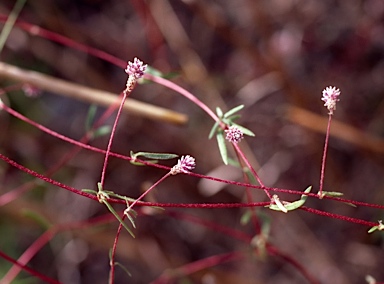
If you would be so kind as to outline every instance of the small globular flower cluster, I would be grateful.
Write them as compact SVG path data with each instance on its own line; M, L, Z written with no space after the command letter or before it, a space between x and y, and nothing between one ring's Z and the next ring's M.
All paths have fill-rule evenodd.
M135 85L137 80L143 77L145 70L146 72L147 64L145 64L137 58L135 57L133 62L129 61L125 70L125 71L129 76L126 84L126 88L125 92L131 92L133 89Z
M340 95L340 90L335 87L329 86L323 90L322 95L323 95L321 99L322 100L325 102L324 106L326 106L329 111L329 115L332 115L334 110L336 110L336 104L339 100L338 96Z
M137 58L135 57L133 62L131 62L129 61L125 71L129 76L133 76L137 79L139 79L143 77L145 70L146 72L147 65L145 64Z
M185 173L190 171L194 169L196 165L195 160L196 159L191 156L188 155L184 156L183 156L179 159L177 164L171 169L170 173L173 175L175 175L183 172Z
M229 141L233 143L237 143L241 141L243 138L243 132L236 126L230 126L229 128L225 130L226 135L226 139Z

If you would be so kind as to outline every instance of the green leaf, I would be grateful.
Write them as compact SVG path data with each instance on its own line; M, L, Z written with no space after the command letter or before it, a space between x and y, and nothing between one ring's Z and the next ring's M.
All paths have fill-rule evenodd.
M177 72L162 73L161 71L151 66L147 65L147 67L145 73L150 74L157 77L160 77L168 79L176 77L180 74ZM143 79L141 79L140 78L139 83L144 83L151 82L151 81Z
M116 198L130 202L134 202L136 200L133 198L129 198L129 197L117 194L112 191L105 191L107 194Z
M145 73L151 74L151 75L159 77L163 77L165 75L162 72L155 68L151 66L147 65L147 67L145 71Z
M142 156L143 157L150 159L166 160L171 159L177 158L178 156L177 154L163 153L144 152L133 153L131 150L131 156L134 160L135 159Z
M241 217L240 222L241 226L242 224L243 226L248 224L251 219L252 213L252 211L248 209L248 210L245 211Z
M88 193L92 194L97 195L97 191L90 189L81 189L82 192Z
M232 122L240 118L242 116L240 115L234 115L232 116L227 118L223 118L222 120L225 124L230 125L231 125L234 123Z
M146 166L146 164L132 160L129 162L133 165L138 166ZM146 162L154 164L157 164L158 162L158 160L146 160Z
M258 184L258 183L255 177L248 167L243 167L243 170L244 172L247 176L251 184Z
M323 191L323 196L338 197L343 196L343 193L339 192L333 192Z
M240 166L239 162L238 161L238 160L233 159L229 157L228 158L228 165L229 165L239 168Z
M218 107L216 107L216 112L219 118L222 118L223 117L223 113L221 109Z
M307 195L303 194L300 199L294 202L289 202L283 203L284 207L288 210L286 211L291 211L300 208L305 203L308 197ZM278 211L282 211L276 204L273 204L265 206L268 207L273 210ZM312 186L310 186L303 192L307 193L310 193Z
M114 265L117 266L118 266L124 270L128 275L129 276L131 277L131 273L121 264L118 262L114 262ZM111 264L112 256L112 249L110 249L109 252L109 258Z
M129 212L126 212L125 210L125 214L131 223L134 228L136 228L136 226L133 218L136 218L137 214L137 212L132 209L131 208Z
M375 226L374 226L367 232L370 233L371 233L377 230L382 231L384 230L384 225L382 221L383 220L379 220L378 222L379 224Z
M26 0L18 0L15 4L4 25L1 32L0 37L0 53L2 51L6 41L16 21L18 16L26 2Z
M244 105L240 105L238 106L233 108L227 112L225 113L223 117L226 118L228 118L232 115L244 108Z
M131 277L132 276L130 272L129 273L128 269L118 262L116 262L115 265L118 266L126 272L129 277Z
M112 260L112 249L109 249L109 254L108 252L109 258L109 260Z
M223 161L225 165L228 165L228 155L226 146L223 132L219 132L221 133L217 133L216 137L217 139L219 150Z
M134 239L135 237L135 235L133 233L124 222L121 218L116 212L112 206L105 200L103 200L103 202L107 207L109 210L116 218L120 223L127 231Z
M90 131L92 128L94 121L97 109L97 106L93 104L89 107L85 123L85 126L86 132Z
M211 139L215 133L216 133L219 126L219 123L216 121L211 130L209 134L209 137L207 138Z
M110 134L112 127L108 125L103 125L105 126L102 126L97 129L93 132L93 138L95 138L107 135L108 134Z
M368 233L371 233L379 229L377 228L380 226L374 226L368 230Z
M24 216L25 216L33 220L43 228L45 229L49 229L52 225L47 218L46 218L39 213L38 212L27 209L24 209L22 212Z
M235 123L233 123L231 124L239 128L243 133L243 134L254 137L255 135L252 131L242 126Z

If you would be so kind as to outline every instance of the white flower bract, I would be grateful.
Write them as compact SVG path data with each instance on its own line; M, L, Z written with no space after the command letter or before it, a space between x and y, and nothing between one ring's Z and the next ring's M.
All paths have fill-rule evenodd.
M184 172L185 173L190 171L194 169L196 165L195 160L196 159L189 155L185 155L187 156L183 156L179 159L177 164L171 169L170 173L173 175Z
M330 86L326 88L325 88L322 93L322 97L321 100L325 101L324 106L326 106L328 110L330 115L332 115L334 110L336 110L336 104L340 99L338 98L340 94L340 90L335 87Z
M125 70L125 71L129 76L133 76L136 80L141 78L142 77L143 77L145 70L146 72L147 65L142 63L144 62L135 57L133 62L131 62L129 61Z
M243 138L243 132L236 126L230 126L229 128L225 130L226 135L226 139L229 141L233 143L237 143L241 141Z

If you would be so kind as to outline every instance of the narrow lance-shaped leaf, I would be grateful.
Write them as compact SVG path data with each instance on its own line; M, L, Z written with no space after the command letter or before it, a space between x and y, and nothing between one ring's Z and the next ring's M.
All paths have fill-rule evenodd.
M223 113L221 109L218 107L216 107L216 112L219 118L222 118L223 117Z
M232 122L240 118L242 116L240 115L233 115L227 118L222 118L222 120L225 124L230 125L231 125L234 123Z
M233 125L240 129L243 133L244 134L249 136L253 136L252 137L256 135L250 130L242 126L235 123L232 123L232 125Z
M103 202L107 207L109 210L116 218L120 223L127 231L134 239L135 237L135 235L133 233L124 222L121 218L116 212L112 206L105 200L103 200Z
M300 200L293 202L287 202L283 204L287 211L291 211L300 208L305 203L308 197L306 194L302 194ZM278 211L282 211L276 204L273 204L266 206L273 210ZM310 193L312 186L310 186L303 192L307 193Z
M228 163L228 157L227 150L224 137L223 132L219 132L221 133L217 133L216 137L217 139L219 150L223 161L226 166Z
M383 220L379 220L378 225L374 226L373 227L369 229L368 233L371 233L377 230L382 231L384 230L384 225L382 221Z
M228 118L232 115L244 108L244 105L240 105L238 106L233 108L227 112L225 113L223 117L226 118Z
M251 184L258 184L258 183L255 177L248 167L243 167L243 170L244 172L247 176Z
M97 106L93 104L93 105L90 106L88 111L85 123L85 128L87 132L91 130L95 117L97 109Z
M337 197L343 196L344 194L340 192L333 192L323 191L324 196Z
M119 262L115 262L115 265L118 266L127 273L127 274L130 278L132 276L130 272L129 272L127 268L120 263Z
M131 150L131 157L135 159L136 158L141 156L149 159L153 159L164 160L177 158L178 156L177 154L165 153L159 153L147 152L143 152L133 153Z
M112 128L108 125L103 125L105 126L102 126L96 129L93 133L93 138L101 137L102 136L106 135L110 133Z
M145 73L150 74L157 77L160 77L168 79L176 77L180 75L178 72L175 72L163 73L157 69L151 66L147 65L147 67ZM141 78L139 81L140 84L147 83L152 83L152 81Z
M378 228L378 226L374 226L368 230L368 233L371 233L377 230Z
M135 200L134 198L129 198L129 197L117 194L112 191L104 191L108 194L113 197L127 201L132 202L136 201Z
M246 210L241 217L240 222L240 224L244 226L248 224L251 219L252 215L252 211L250 210Z
M131 276L130 272L128 271L126 267L125 267L121 264L118 262L114 262L114 265L117 266L118 266L124 270L128 275L129 276ZM110 262L111 264L112 256L112 249L109 250L109 256Z
M92 194L97 195L97 191L90 189L81 189L82 192L88 193Z
M128 213L128 210L125 210L124 213L126 217L127 215L127 217L131 223L134 228L136 228L136 226L133 218L137 216L137 212L130 208L129 211Z
M52 225L49 221L49 220L39 213L38 212L26 209L23 209L22 214L25 216L30 218L40 225L41 227L45 229L49 229Z
M217 131L218 127L219 127L219 123L217 122L216 121L212 128L209 134L209 137L207 138L211 139Z

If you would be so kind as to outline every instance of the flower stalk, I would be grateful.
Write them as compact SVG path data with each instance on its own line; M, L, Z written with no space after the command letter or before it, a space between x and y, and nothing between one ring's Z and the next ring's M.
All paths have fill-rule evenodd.
M340 90L335 87L329 87L325 88L322 93L323 95L321 99L325 102L324 104L327 108L329 112L328 115L328 122L327 126L325 142L323 152L322 163L321 167L320 182L318 195L321 200L324 196L323 189L325 172L325 168L327 153L329 137L330 133L330 129L332 118L333 113L336 109L336 105L337 101L339 101Z

